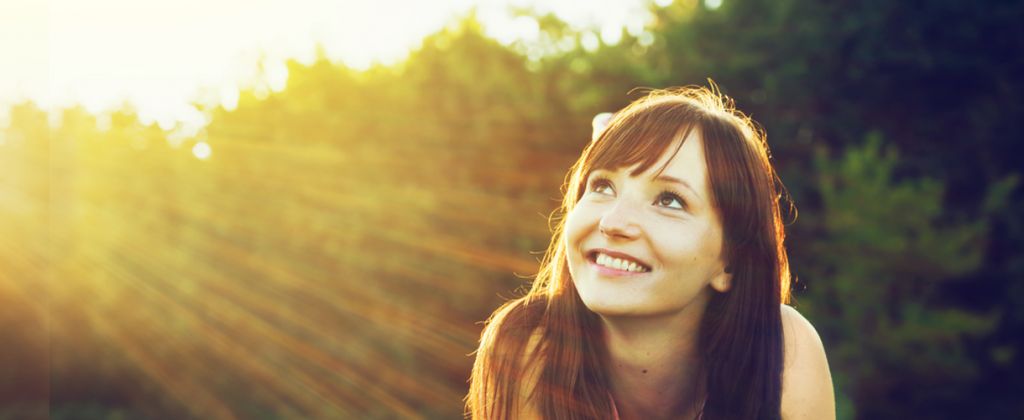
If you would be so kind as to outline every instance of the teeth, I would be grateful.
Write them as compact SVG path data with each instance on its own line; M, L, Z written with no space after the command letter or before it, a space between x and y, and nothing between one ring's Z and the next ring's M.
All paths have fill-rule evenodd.
M619 270L634 272L646 272L647 270L642 266L634 262L613 257L599 253L596 258L596 263L599 265Z

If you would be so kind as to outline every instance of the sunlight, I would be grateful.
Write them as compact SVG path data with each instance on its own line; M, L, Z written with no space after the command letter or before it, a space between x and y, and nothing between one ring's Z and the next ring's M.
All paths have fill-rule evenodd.
M600 40L596 34L592 32L585 32L581 37L581 44L584 49L589 52L593 52L597 50L600 46Z
M624 26L635 36L649 17L647 0L632 0L603 4L599 7L570 0L515 0L422 2L411 0L398 0L388 3L299 0L286 4L268 3L255 8L240 0L216 2L184 0L152 9L127 0L97 0L84 3L71 0L51 0L50 12L39 8L16 8L0 13L0 28L14 33L0 38L0 64L12 74L0 81L0 107L18 98L32 99L49 110L81 103L96 114L117 108L127 101L135 105L143 119L165 127L190 123L186 106L206 89L220 90L220 86L247 86L252 77L249 71L255 62L282 62L289 58L313 57L319 43L328 57L361 71L377 63L392 64L404 58L424 38L473 8L488 35L507 45L518 40L537 40L540 30L537 19L509 12L514 8L554 14L575 27L596 31L607 44L618 44ZM287 85L287 71L269 68L266 82L271 91L279 91ZM227 109L234 109L233 97L228 90L217 101ZM40 36L39 28L50 28Z
M622 28L618 27L606 26L601 31L600 37L603 42L608 45L615 45L619 43L622 37Z
M537 203L520 197L556 183L565 162L529 154L512 160L532 163L530 172L495 164L488 180L518 194L478 187L462 162L481 158L462 148L434 149L438 134L391 113L416 108L394 102L420 90L407 88L409 79L392 68L358 71L377 61L399 62L425 36L469 13L472 1L360 3L314 0L255 8L240 0L211 3L195 0L145 7L129 0L97 0L87 5L69 0L54 0L49 42L52 62L31 72L15 73L18 86L33 86L21 79L39 74L53 100L19 110L13 127L0 128L0 168L16 176L0 179L0 238L32 237L46 222L47 235L31 244L0 240L0 288L14 284L29 302L35 283L13 279L59 278L47 295L52 302L53 375L72 389L82 383L122 398L146 401L158 415L176 407L197 418L251 418L255 409L287 418L447 418L460 410L469 358L479 333L477 309L495 298L481 283L508 284L537 271L537 257L523 250L548 233L544 218L520 216L537 213ZM487 41L471 47L468 59L515 50L494 45L543 42L540 21L508 11L509 4L559 16L576 27L587 27L587 48L600 49L602 36L619 43L624 27L633 34L647 15L628 16L645 2L637 0L597 9L560 1L496 0L477 9ZM64 409L72 405L79 391L55 390ZM497 247L479 232L506 232ZM574 38L559 39L563 52L574 47ZM426 72L425 83L450 75ZM0 13L0 32L12 17ZM454 184L446 171L461 172Z
M289 72L286 65L281 62L277 62L268 65L267 72L267 82L272 91L277 92L284 90L287 84Z
M198 142L193 146L192 151L193 155L197 158L201 160L206 160L210 158L212 150L208 143L204 142Z
M481 16L481 19L486 19L487 25L484 30L491 36L504 45L508 45L518 40L533 41L537 39L540 33L540 28L536 19L526 16L511 17L504 14L495 13L493 16Z
M237 108L240 94L238 88L231 86L224 86L220 92L220 106L224 108L227 111L232 111Z

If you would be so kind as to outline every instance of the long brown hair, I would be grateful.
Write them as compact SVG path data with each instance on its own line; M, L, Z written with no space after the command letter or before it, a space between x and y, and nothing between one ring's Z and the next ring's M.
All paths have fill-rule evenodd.
M597 139L587 146L567 177L562 206L552 217L556 224L551 242L530 292L505 304L491 316L482 335L466 400L468 413L475 419L515 419L516 411L525 399L546 419L587 419L608 418L612 409L604 364L607 356L599 317L584 306L569 275L564 236L564 219L583 195L587 178L594 169L639 166L638 173L655 164L671 145L694 129L702 136L713 205L723 228L723 258L733 278L728 292L713 294L705 310L698 334L702 384L706 392L701 417L706 420L729 419L779 419L783 350L780 304L788 302L790 278L779 205L782 186L770 163L764 134L752 120L735 109L731 100L702 86L653 91L617 113ZM521 395L526 380L537 381L532 395ZM536 368L537 378L525 378L528 367ZM531 341L538 343L526 358L526 348Z

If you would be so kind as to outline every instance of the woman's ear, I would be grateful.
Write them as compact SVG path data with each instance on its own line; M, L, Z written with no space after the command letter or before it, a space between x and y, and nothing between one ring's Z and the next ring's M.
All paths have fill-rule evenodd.
M726 267L713 278L711 282L711 286L717 291L721 293L724 293L730 290L731 286L732 276L729 267Z

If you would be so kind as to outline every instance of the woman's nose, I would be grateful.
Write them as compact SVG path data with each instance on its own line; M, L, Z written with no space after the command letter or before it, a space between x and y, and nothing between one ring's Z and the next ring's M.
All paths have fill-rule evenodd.
M599 223L599 231L608 238L633 239L639 236L641 232L637 217L637 210L634 205L624 200L620 200L604 213Z

